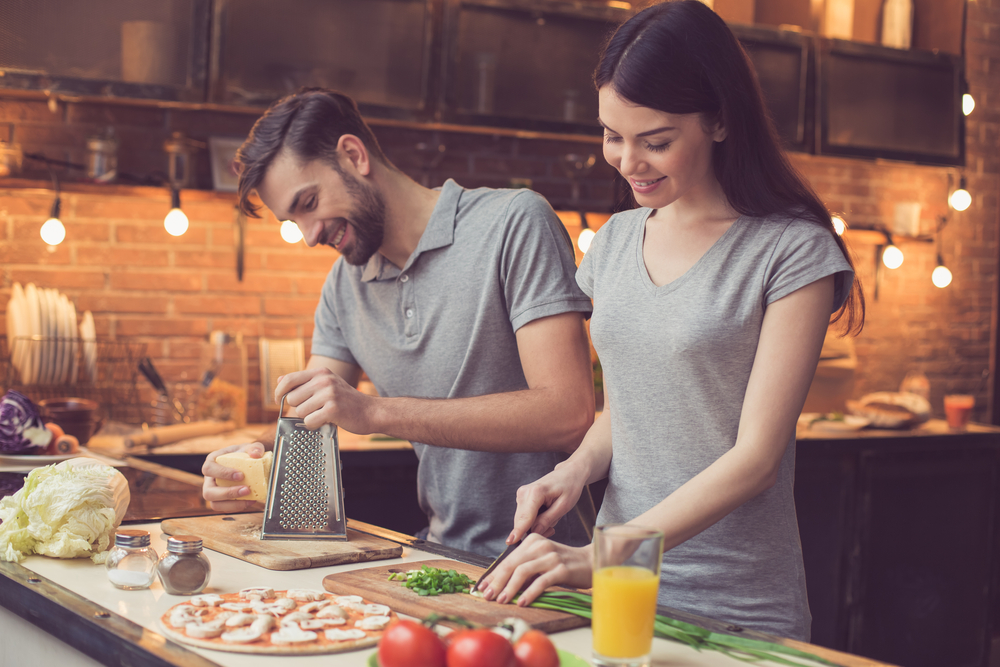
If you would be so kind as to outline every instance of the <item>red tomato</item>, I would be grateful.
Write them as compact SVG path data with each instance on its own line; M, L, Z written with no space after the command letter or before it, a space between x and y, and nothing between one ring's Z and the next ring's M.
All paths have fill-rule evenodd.
M517 662L517 667L559 667L560 662L556 648L546 634L538 630L528 630L513 646Z
M445 645L433 630L417 622L409 620L399 620L390 626L383 635L378 646L378 660L381 667L445 667Z
M447 667L516 667L516 660L512 646L507 639L487 629L457 631L447 647L446 663Z

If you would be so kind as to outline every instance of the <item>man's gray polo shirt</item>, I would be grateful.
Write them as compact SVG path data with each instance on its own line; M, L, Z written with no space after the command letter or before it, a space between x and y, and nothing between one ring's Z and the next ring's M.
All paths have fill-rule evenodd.
M327 279L316 311L312 353L359 365L383 397L460 398L527 389L514 332L533 320L570 311L590 314L591 302L575 283L576 267L568 234L544 198L528 190L464 189L448 179L416 249L401 270L376 253L363 268L337 259ZM500 552L513 525L517 488L549 473L564 456L556 453L506 454L460 450L413 443L419 460L418 501L430 520L429 540L493 557ZM554 540L577 545L588 542L586 531L575 511L559 522Z

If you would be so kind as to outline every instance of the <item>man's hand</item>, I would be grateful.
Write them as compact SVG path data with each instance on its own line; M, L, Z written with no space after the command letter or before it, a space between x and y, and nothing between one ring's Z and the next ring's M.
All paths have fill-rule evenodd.
M325 367L312 367L280 377L275 390L275 399L279 404L284 394L286 404L295 408L296 415L303 420L306 428L315 429L326 423L331 423L351 433L364 435L378 431L373 419L376 398L359 392L338 374Z
M239 512L248 510L258 505L255 501L242 500L238 499L250 493L250 487L241 485L225 487L220 486L216 483L216 479L225 479L235 481L240 481L244 478L243 472L223 466L215 462L217 457L223 454L240 451L245 451L253 458L261 458L265 450L264 445L259 442L237 445L233 445L214 451L207 456L202 468L202 472L204 476L203 489L203 496L211 508L217 510L225 512Z

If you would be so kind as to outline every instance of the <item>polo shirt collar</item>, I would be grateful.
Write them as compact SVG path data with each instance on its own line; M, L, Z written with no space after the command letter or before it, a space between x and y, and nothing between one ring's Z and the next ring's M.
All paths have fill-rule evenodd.
M377 252L369 259L362 273L361 280L365 282L393 278L412 266L421 253L451 245L453 241L459 200L464 189L452 179L448 179L441 187L440 194L427 225L419 241L416 249L408 259L402 271Z

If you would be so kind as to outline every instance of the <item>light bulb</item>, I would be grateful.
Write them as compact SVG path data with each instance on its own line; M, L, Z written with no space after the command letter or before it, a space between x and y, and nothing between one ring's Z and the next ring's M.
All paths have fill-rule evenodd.
M181 236L186 232L189 226L189 221L186 215L180 208L172 208L167 214L164 220L164 226L167 232L173 236Z
M66 232L64 225L57 217L51 217L42 226L40 230L41 237L44 242L52 246L60 244L65 238Z
M955 190L949 197L949 203L954 210L961 211L968 209L972 202L971 194L964 188L961 187Z
M286 220L282 222L280 230L281 237L287 242L291 244L297 243L303 239L303 235L296 223L290 220Z
M587 228L582 230L578 237L577 244L582 253L586 253L587 252L596 233L591 229Z
M904 260L904 256L901 250L894 245L889 245L885 247L882 256L882 261L885 266L890 269L895 269L900 267Z
M950 270L943 265L938 265L932 272L931 280L934 285L939 288L943 288L949 285L952 281L952 274Z
M965 93L967 94L963 94L962 101L962 107L963 113L966 117L971 114L975 107L975 101L971 94Z
M835 231L838 236L842 235L846 228L846 222L839 216L834 215L832 218L832 223Z

